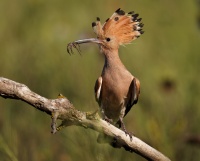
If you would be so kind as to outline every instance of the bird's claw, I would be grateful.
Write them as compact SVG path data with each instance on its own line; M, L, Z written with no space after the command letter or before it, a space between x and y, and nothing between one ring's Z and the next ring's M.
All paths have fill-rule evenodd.
M105 115L104 120L110 124L114 123L113 122L113 120L108 118L108 116L107 118Z
M70 55L73 54L73 48L75 48L79 53L80 55L81 52L79 44L75 42L72 42L68 44L67 47L67 51Z
M130 141L132 141L134 134L131 132L129 132L125 130L126 131L124 131L127 137L127 134L130 138Z

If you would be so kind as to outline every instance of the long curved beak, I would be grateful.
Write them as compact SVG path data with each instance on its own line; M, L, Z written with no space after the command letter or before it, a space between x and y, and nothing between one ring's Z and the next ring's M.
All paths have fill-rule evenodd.
M79 44L88 43L92 43L101 44L102 43L99 39L95 38L90 38L88 39L77 40L73 42L72 42L67 45L67 51L69 54L73 53L73 48L75 48L80 54L80 48Z
M84 39L75 41L73 42L77 44L88 43L97 43L98 44L102 42L100 41L96 38L88 38L90 39Z

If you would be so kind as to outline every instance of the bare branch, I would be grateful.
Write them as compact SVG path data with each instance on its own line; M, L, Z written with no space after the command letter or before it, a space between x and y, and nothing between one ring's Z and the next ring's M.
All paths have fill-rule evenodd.
M134 136L131 141L129 136L127 136L124 132L112 125L101 119L96 112L93 113L83 112L76 110L72 103L66 98L61 96L56 99L48 99L41 96L35 93L29 89L26 85L18 83L14 81L1 77L0 78L0 96L4 98L18 99L27 103L41 111L45 112L52 116L52 133L54 133L62 127L65 126L69 126L74 125L81 126L85 128L89 128L101 133L103 133L113 139L117 145L118 148L123 147L128 151L137 153L148 160L159 161L170 161L170 159L165 156L161 153ZM62 125L56 128L56 119L62 120Z

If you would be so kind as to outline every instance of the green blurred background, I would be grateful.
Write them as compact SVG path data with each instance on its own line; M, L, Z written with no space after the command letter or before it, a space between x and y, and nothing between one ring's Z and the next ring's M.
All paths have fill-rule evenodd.
M85 111L93 111L99 108L94 98L93 87L97 78L101 73L104 61L102 56L99 52L97 45L89 44L81 46L82 56L77 53L71 56L66 52L66 44L77 39L95 37L91 25L98 15L103 22L119 7L128 12L133 10L139 13L143 19L145 34L131 44L120 48L120 56L125 65L141 82L141 94L138 104L132 109L124 120L128 130L133 131L135 135L163 153L173 160L190 161L197 161L200 157L200 150L198 146L187 144L187 136L200 134L200 128L199 124L200 116L200 33L199 26L200 16L198 2L194 0L133 0L126 0L122 1L116 0L103 0L99 1L87 0L83 1L77 0L44 1L40 0L0 0L0 76L8 78L26 84L32 90L47 98L56 98L60 92L72 101L76 108ZM35 109L25 103L19 101L0 98L0 160L5 161L78 161L82 160L93 161L128 161L133 160L142 161L146 160L136 154L132 154L122 149L114 149L107 145L101 145L96 142L98 133L91 130L73 126L65 129L55 135L50 134L50 116Z

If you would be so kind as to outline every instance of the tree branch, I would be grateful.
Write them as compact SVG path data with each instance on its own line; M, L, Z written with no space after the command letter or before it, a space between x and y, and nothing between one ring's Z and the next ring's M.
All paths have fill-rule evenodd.
M52 133L54 133L62 127L67 126L74 125L81 126L85 128L89 128L101 133L103 133L108 136L114 140L118 148L123 146L127 151L134 152L147 159L147 160L160 161L170 161L170 159L165 156L161 153L134 136L131 141L129 136L126 136L124 132L112 125L103 120L98 116L97 112L91 113L87 112L83 112L76 110L72 103L65 97L61 96L56 99L48 99L37 94L30 90L26 85L18 83L14 81L1 77L0 78L0 96L4 98L18 99L27 103L41 111L45 112L52 116L52 123L51 125L52 129ZM58 127L56 127L56 120L58 119L62 120L62 124Z

